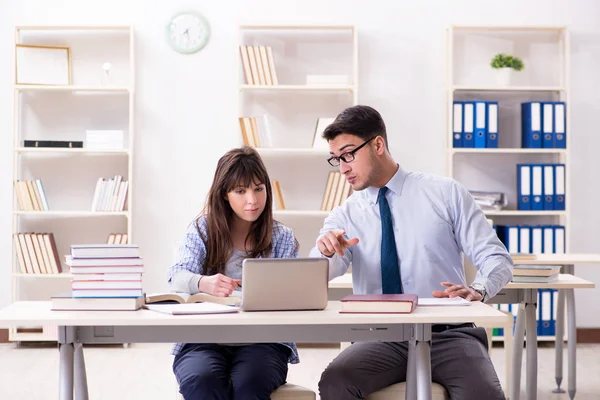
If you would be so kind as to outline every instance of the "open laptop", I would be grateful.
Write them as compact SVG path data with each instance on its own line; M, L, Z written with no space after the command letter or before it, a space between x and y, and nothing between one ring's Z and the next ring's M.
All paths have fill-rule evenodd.
M241 309L245 311L276 311L299 310L321 310L326 308L328 299L328 276L329 260L325 258L288 258L282 259L267 258L263 259L244 259L242 266L242 300Z

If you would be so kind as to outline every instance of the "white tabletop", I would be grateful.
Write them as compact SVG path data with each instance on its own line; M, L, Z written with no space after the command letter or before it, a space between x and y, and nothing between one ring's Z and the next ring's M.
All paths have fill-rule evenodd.
M0 310L0 328L41 324L50 324L62 326L143 326L238 325L306 325L358 324L423 323L454 323L471 322L482 324L494 324L503 325L507 315L498 310L479 302L475 302L467 306L445 306L417 307L411 314L339 314L340 302L331 301L326 309L321 311L246 312L223 314L189 315L175 316L146 310L130 311L51 311L51 302L18 301Z
M504 287L507 289L566 289L589 288L594 288L595 284L593 282L568 274L560 274L557 281L549 283L518 283L510 282ZM352 276L350 272L335 278L329 282L329 288L336 289L352 289Z

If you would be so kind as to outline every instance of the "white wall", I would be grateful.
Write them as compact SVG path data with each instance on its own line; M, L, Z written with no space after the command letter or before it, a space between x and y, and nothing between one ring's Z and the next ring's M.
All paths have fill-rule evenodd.
M597 211L600 183L597 178L600 162L593 149L600 148L600 78L597 72L600 59L600 3L593 0L547 0L484 2L473 0L434 1L328 0L279 1L275 0L193 2L189 1L105 0L96 2L71 0L0 0L0 162L0 307L10 302L10 276L12 184L12 74L13 26L30 24L133 24L136 29L137 92L136 96L135 203L133 234L146 259L145 287L147 291L166 290L165 277L176 247L188 223L201 209L218 158L223 152L239 143L237 123L237 44L239 24L355 24L359 33L359 102L377 107L386 120L393 154L406 169L445 174L445 28L450 24L520 24L569 25L572 37L571 98L572 194L569 200L572 208L571 249L575 252L600 252L600 216ZM206 48L196 55L184 56L173 52L164 41L165 25L172 13L185 9L198 9L211 22L212 36ZM584 327L600 327L600 317L580 311L577 325ZM600 282L600 266L581 266L576 272L589 279ZM577 294L579 310L600 291L584 290Z

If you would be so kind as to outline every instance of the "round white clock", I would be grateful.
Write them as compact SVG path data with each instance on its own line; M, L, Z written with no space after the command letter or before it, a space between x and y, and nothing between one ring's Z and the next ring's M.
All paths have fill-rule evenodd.
M188 54L194 53L202 49L207 43L210 36L210 27L207 21L201 14L194 12L185 12L177 15L172 18L167 27L167 41L172 48L179 53Z

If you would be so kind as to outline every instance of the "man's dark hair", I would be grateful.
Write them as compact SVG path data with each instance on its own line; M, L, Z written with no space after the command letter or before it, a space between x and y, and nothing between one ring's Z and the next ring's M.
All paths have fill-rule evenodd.
M388 144L385 124L379 112L373 108L365 105L358 105L347 108L341 112L333 122L323 132L323 138L329 141L341 134L345 133L354 135L361 138L365 141L377 136L381 136L384 140L387 149Z

